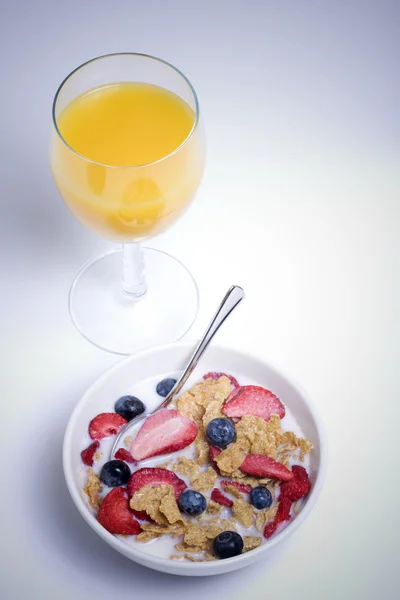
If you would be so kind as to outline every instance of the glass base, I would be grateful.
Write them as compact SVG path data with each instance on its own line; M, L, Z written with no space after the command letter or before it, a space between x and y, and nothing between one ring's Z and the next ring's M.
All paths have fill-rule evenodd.
M161 251L149 248L142 248L145 266L147 285L147 293L138 299L133 299L122 292L122 250L113 251L85 265L77 275L71 287L69 299L69 309L74 324L80 333L89 341L100 348L116 354L127 355L154 346L178 340L190 329L197 315L199 302L198 286L189 271L175 258Z

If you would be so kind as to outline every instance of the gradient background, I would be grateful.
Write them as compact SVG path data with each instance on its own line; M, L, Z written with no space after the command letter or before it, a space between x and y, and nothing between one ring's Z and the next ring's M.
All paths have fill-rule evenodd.
M399 586L399 393L398 378L400 214L400 1L153 1L1 1L0 8L1 88L0 102L1 300L1 355L3 387L1 430L0 519L1 523L0 598L4 600L144 598L172 600L180 594L191 600L203 598L300 599L316 600L397 598ZM62 435L70 412L83 392L117 358L91 346L74 330L66 308L70 281L83 263L112 246L91 234L72 218L57 193L49 171L47 153L53 95L60 81L78 64L97 55L117 51L138 51L158 55L175 64L191 79L199 95L207 130L208 154L205 179L195 203L179 225L150 244L182 257L197 279L202 296L199 317L189 336L199 335L228 285L238 283L248 292L246 302L219 335L220 342L250 350L287 368L318 402L330 437L330 463L325 488L311 516L272 562L214 579L186 580L158 574L135 565L106 546L83 521L67 495L60 464Z

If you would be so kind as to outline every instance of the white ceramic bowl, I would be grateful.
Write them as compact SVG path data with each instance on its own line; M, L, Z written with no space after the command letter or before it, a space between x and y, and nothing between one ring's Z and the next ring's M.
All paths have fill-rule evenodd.
M87 430L89 421L98 413L112 411L115 400L132 388L133 384L158 375L163 376L183 369L194 347L194 342L179 342L137 354L124 359L101 376L85 393L73 411L65 433L63 449L63 465L66 482L73 501L83 517L100 537L113 548L137 563L162 572L188 576L204 576L224 573L244 567L256 561L265 559L274 548L294 532L307 517L315 503L322 487L327 463L327 446L323 425L314 405L305 393L286 376L258 358L238 351L212 344L202 359L198 368L191 376L190 382L196 382L205 373L211 371L231 372L268 388L278 395L294 415L304 435L313 442L314 448L310 456L310 476L312 488L298 515L278 534L254 550L229 559L198 563L175 561L154 556L147 552L143 545L131 546L108 532L100 525L88 507L85 495L82 490L82 466L79 453L87 443ZM150 402L148 409L153 410Z

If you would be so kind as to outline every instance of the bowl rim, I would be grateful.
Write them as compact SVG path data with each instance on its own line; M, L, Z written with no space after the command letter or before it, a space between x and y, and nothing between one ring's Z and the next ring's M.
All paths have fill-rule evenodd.
M140 358L166 351L178 346L189 350L193 348L197 340L181 340L147 349L128 356L112 365L101 374L87 389L76 404L69 418L63 439L62 458L63 471L68 490L76 507L84 519L103 540L116 550L137 563L158 569L165 572L171 572L173 563L175 574L179 569L180 575L193 575L193 568L200 574L214 575L227 569L221 570L222 565L230 566L228 570L234 570L236 566L239 568L256 561L261 554L275 547L286 539L305 521L319 497L325 478L327 468L328 454L326 431L317 406L304 389L294 378L288 375L286 370L252 352L214 343L212 347L223 352L230 352L265 365L297 390L307 405L314 420L317 432L320 455L320 462L313 487L301 512L292 519L282 531L249 553L242 554L222 561L193 562L173 561L146 553L127 544L103 528L85 504L74 481L73 470L69 462L72 434L80 412L81 406L85 403L85 399L94 392L97 388L102 387L103 383L112 373L116 373L127 364Z

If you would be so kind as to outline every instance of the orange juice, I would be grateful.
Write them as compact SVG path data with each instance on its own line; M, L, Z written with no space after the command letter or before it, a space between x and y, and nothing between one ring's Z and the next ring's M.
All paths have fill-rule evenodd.
M73 213L89 228L110 240L125 242L133 241L160 233L173 224L188 206L200 182L204 164L204 149L195 124L195 113L183 99L166 89L147 83L119 83L96 88L77 97L65 106L56 119L60 135L54 134L51 152L51 166L59 191Z

